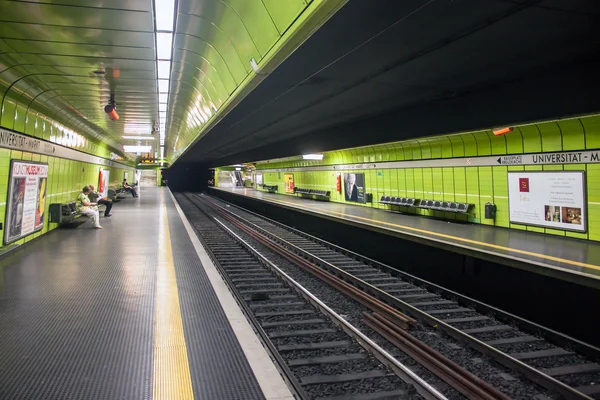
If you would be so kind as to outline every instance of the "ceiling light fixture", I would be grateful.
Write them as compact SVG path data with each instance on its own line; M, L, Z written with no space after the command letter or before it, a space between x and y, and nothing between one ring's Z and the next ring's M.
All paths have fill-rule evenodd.
M124 151L130 153L146 153L151 152L152 148L152 146L134 146L124 145L123 148Z
M323 158L323 154L305 154L307 155L303 155L303 160L322 160Z
M157 73L157 92L159 99L159 106L158 110L159 120L159 135L161 146L165 140L166 113L168 109L172 53L174 45L174 32L176 24L177 13L175 0L154 0L155 32L156 51ZM161 147L161 159L163 156L163 150Z
M153 136L122 136L123 139L134 140L153 140L156 138Z
M159 60L157 61L158 69L158 78L161 79L169 79L170 77L170 66L171 62L167 60Z
M160 79L158 82L159 93L168 93L169 91L169 80L167 79Z
M170 32L157 32L156 36L157 44L157 60L171 60L172 42L173 34Z

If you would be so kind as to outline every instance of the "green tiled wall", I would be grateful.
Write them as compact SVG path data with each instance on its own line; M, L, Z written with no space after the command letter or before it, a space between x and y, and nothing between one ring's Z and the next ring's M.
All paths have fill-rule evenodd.
M8 196L8 185L11 160L37 161L47 163L49 167L49 173L46 200L46 221L43 229L16 242L20 244L27 242L51 230L56 228L56 224L48 223L48 211L50 203L60 203L74 201L77 195L85 185L91 184L98 185L99 173L100 168L110 170L110 185L115 186L121 183L125 171L129 171L129 176L134 176L136 171L132 168L119 168L102 166L71 160L20 151L5 149L0 149L0 222L4 223L6 207Z
M600 164L573 164L569 165L464 167L356 170L365 173L366 193L372 193L375 202L363 205L369 207L386 208L376 202L382 195L423 198L448 201L467 202L475 204L474 215L470 217L464 215L419 209L413 209L414 213L451 219L467 219L472 222L592 240L600 240ZM515 127L514 131L504 136L495 137L491 131L473 132L326 152L322 161L312 161L300 160L296 157L256 163L257 172L268 169L397 161L546 152L600 149L600 116L591 116ZM588 207L588 231L586 234L519 225L509 223L508 204L507 172L524 170L586 170ZM331 201L345 202L342 194L335 191L337 173L332 170L293 172L296 187L328 190L332 192ZM263 180L266 185L278 185L280 193L284 194L283 172L279 178L277 172L265 172ZM497 205L497 215L495 220L484 219L481 214L487 201Z

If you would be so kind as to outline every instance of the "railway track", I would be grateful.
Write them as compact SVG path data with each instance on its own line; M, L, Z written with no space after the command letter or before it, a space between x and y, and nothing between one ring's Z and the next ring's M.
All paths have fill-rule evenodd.
M314 295L297 283L264 256L254 249L218 218L211 209L200 204L194 204L181 195L176 197L210 256L241 305L244 312L279 365L290 386L300 399L385 399L406 398L447 399L443 395L391 356L323 303Z
M458 341L491 358L548 390L551 397L574 399L600 398L600 373L600 365L595 360L600 359L599 349L481 303L362 256L238 207L223 207L221 201L217 202L204 196L192 195L196 201L211 202L213 209L218 210L223 217L227 215L250 230L269 238L272 242L301 258L423 323L434 327ZM387 338L398 341L398 337L385 334L386 325L375 316L365 316L365 323Z

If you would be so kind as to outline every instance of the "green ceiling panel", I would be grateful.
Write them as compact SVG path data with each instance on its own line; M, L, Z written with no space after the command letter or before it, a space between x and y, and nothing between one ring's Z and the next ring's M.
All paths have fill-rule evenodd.
M304 10L307 6L307 2L303 0L288 0L284 2L280 0L263 0L265 6L269 12L280 34L283 33Z
M153 0L38 0L18 1L0 0L0 91L2 111L0 121L3 126L61 142L75 134L85 137L84 151L122 154L123 136L133 129L150 131L158 116L157 74L153 6ZM251 65L252 59L262 67L281 61L307 36L345 0L179 0L173 47L166 126L167 154L176 149L173 159L212 125L217 114L230 111L234 99L255 86L247 84L257 77ZM103 111L112 93L115 97L120 121L111 121Z

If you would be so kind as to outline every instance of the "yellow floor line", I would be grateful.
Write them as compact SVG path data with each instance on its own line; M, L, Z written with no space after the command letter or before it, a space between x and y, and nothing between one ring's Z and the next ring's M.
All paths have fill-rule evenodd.
M178 293L167 212L163 194L161 190L161 207L160 212L159 235L157 246L158 250L158 260L155 305L154 359L153 400L173 400L177 399L186 400L194 398L186 344L185 340Z
M557 262L600 271L600 267L595 265L585 263L556 257L518 249L510 248L502 246L473 240L421 229L372 219L333 211L328 211L302 204L302 208L310 209L323 214L330 215L337 215L346 218L361 220L369 222L375 226L380 225L384 225L392 227L435 236L443 238L457 241L481 246L515 253ZM297 204L280 200L266 199L262 199L257 196L247 195L248 196L263 200L292 206L298 208Z

